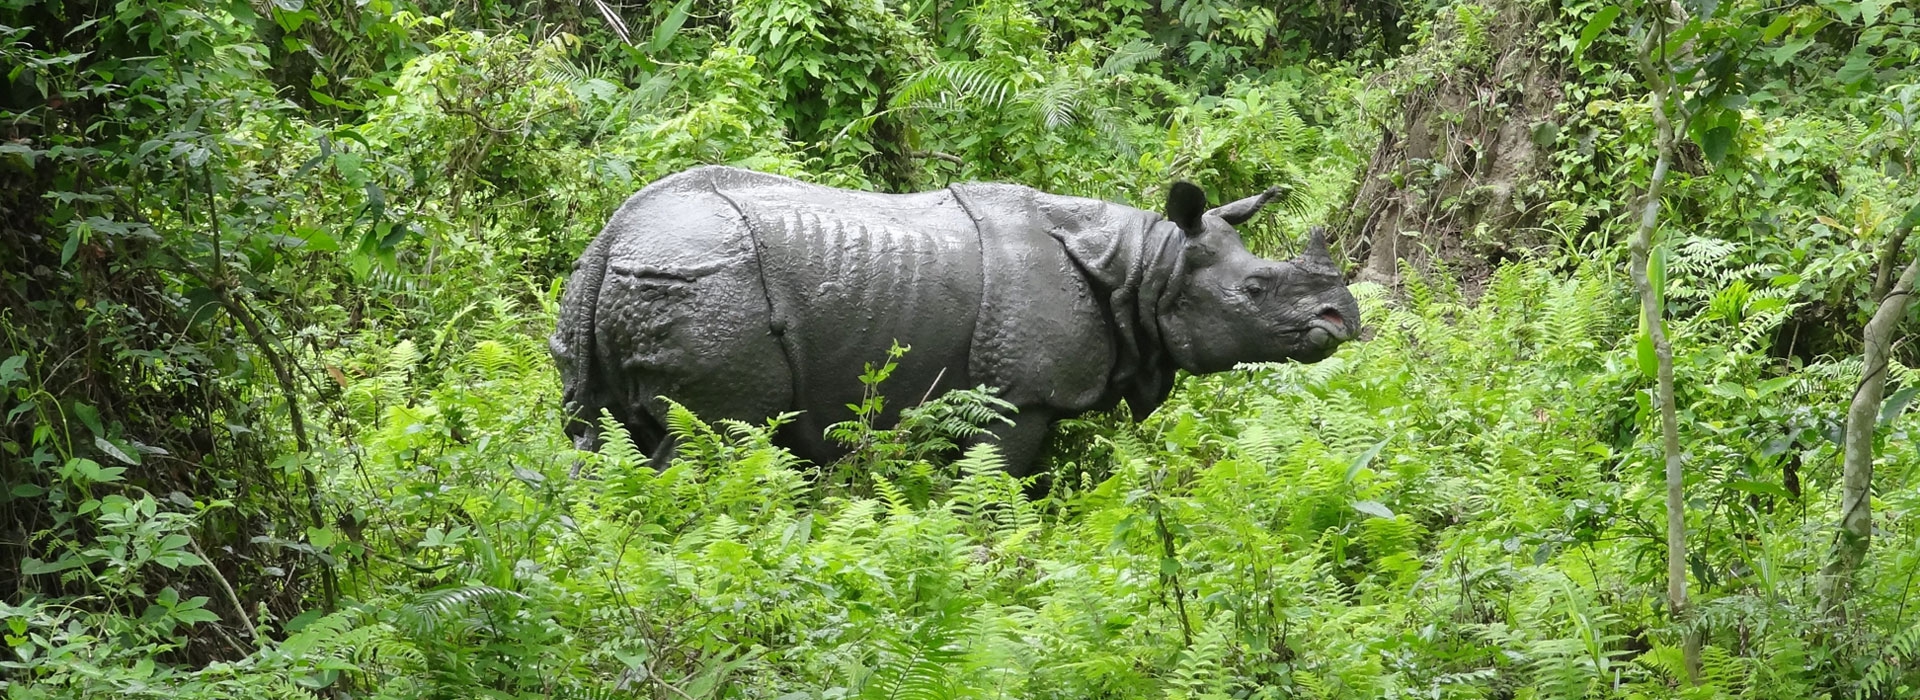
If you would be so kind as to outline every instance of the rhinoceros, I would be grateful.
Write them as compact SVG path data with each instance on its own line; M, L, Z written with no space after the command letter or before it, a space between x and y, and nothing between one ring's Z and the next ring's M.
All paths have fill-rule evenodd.
M1052 422L1126 403L1137 418L1150 414L1170 396L1177 372L1218 373L1245 362L1318 361L1359 332L1359 310L1316 227L1301 258L1269 261L1249 253L1234 229L1279 194L1275 189L1209 210L1203 190L1183 181L1171 185L1164 214L1009 184L969 183L908 195L842 190L742 169L706 165L658 180L627 199L575 264L549 344L562 378L568 433L580 449L596 449L602 408L624 425L637 446L663 468L673 452L663 396L706 418L757 422L795 411L775 439L802 458L825 464L845 453L823 435L828 425L853 418L865 365L885 361L894 343L910 348L883 387L895 396L881 422L894 421L903 402L956 388L991 387L1018 411L983 440L997 440L1009 473L1029 474Z

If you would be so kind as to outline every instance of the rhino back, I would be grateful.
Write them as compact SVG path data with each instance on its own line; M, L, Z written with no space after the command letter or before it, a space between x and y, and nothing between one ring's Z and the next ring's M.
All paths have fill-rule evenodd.
M816 435L832 423L854 417L846 405L861 401L860 376L868 363L881 364L895 341L911 348L882 388L888 399L889 419L928 394L972 385L967 363L982 295L979 238L972 221L946 191L895 196L847 191L788 182L761 182L756 186L721 187L753 231L775 333L780 337L793 371L799 433Z

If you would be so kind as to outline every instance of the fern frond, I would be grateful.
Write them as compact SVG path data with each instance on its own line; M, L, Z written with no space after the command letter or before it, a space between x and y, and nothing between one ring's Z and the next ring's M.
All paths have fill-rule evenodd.
M1856 698L1893 697L1897 687L1912 677L1916 670L1920 670L1920 624L1915 624L1881 642L1873 663L1862 676L1854 694Z
M956 616L942 615L924 620L918 629L904 639L883 641L883 660L869 677L859 697L871 700L945 700L958 696L957 668L965 653L957 643L967 621Z
M1178 661L1166 695L1169 700L1185 700L1189 698L1215 697L1222 694L1226 681L1224 659L1231 646L1228 635L1233 626L1230 612L1221 611L1203 627L1195 639L1193 645L1182 652Z
M412 340L402 340L390 349L383 373L394 376L400 381L404 381L418 364L422 360L422 356Z
M895 110L938 105L947 105L965 101L977 102L989 108L997 108L1003 105L1018 92L1012 80L998 74L987 64L971 61L949 61L934 65L908 76L903 82L888 105Z
M912 513L912 503L904 491L883 475L878 473L871 475L876 490L886 502L890 513L894 515L907 515Z
M337 651L339 647L334 642L343 637L357 625L362 616L357 609L344 609L329 614L309 623L297 633L289 636L279 647L280 651L296 658L316 653L325 654L331 650Z
M611 415L607 409L603 408L599 417L601 446L599 455L613 466L622 470L632 469L646 462L647 456L641 453L625 426Z
M396 617L413 633L420 636L432 635L452 612L471 604L479 604L502 600L523 600L525 595L486 585L467 585L424 592L396 611Z
M1105 77L1111 77L1130 72L1144 63L1159 58L1166 48L1148 39L1138 38L1118 47L1107 58L1097 70L1099 74Z
M1047 83L1039 89L1033 99L1036 107L1042 118L1043 126L1048 129L1055 129L1070 125L1077 121L1077 111L1079 107L1079 98L1076 87L1071 80L1059 79Z
M515 352L507 346L495 340L484 340L475 345L466 358L466 363L479 369L483 378L491 379L510 375L510 371L518 370L519 363Z

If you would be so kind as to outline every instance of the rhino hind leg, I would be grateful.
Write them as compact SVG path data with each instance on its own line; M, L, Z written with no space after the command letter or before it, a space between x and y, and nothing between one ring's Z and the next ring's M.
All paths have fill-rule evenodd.
M665 470L679 453L677 442L668 426L669 405L658 397L670 397L709 425L723 418L759 424L787 410L791 403L791 381L784 358L777 353L753 353L756 343L742 342L738 352L718 353L697 364L652 371L643 367L630 370L635 388L629 396L656 396L628 408L630 416L622 419L639 453L647 455L653 468ZM743 390L714 390L718 374L723 374Z
M626 238L613 247L594 323L604 381L619 397L614 413L632 434L636 447L651 457L656 467L665 467L676 451L669 428L669 406L662 396L678 403L708 423L726 418L758 424L793 407L793 375L779 336L773 332L772 311L744 222L719 195L694 189L663 194L658 203L623 211L617 225Z

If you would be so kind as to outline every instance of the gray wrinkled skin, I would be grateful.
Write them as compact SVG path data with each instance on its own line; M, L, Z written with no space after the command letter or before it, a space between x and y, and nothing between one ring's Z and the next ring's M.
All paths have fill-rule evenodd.
M864 364L881 362L894 341L912 347L885 385L891 422L899 408L934 392L983 385L996 388L1019 412L994 434L1013 474L1029 473L1051 422L1127 402L1137 418L1149 414L1168 397L1178 371L1217 373L1244 362L1319 361L1359 332L1359 311L1316 228L1304 257L1272 262L1248 253L1235 230L1277 193L1273 190L1210 210L1200 189L1183 181L1172 186L1165 215L1092 199L1053 195L1015 185L970 183L918 194L888 195L835 189L740 169L708 165L664 178L628 199L575 265L550 345L561 374L571 436L582 450L598 447L597 416L606 408L662 466L671 453L662 395L706 418L759 422L787 411L802 412L776 438L803 458L824 464L845 453L822 435L829 424L852 419Z

